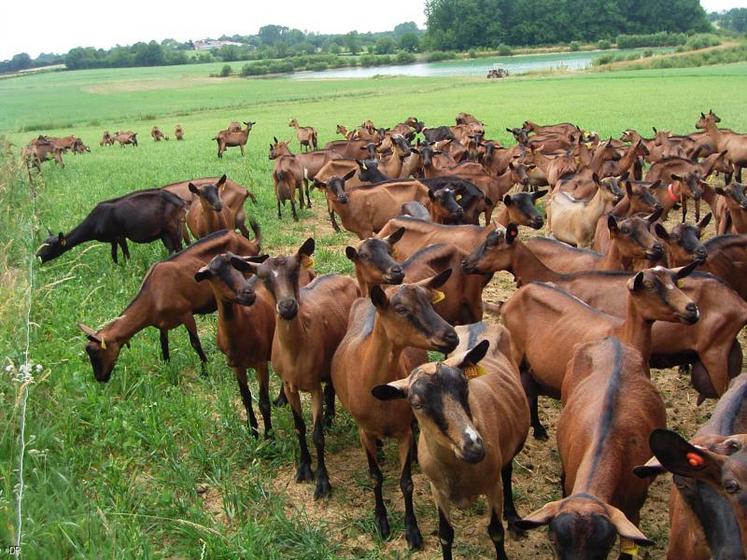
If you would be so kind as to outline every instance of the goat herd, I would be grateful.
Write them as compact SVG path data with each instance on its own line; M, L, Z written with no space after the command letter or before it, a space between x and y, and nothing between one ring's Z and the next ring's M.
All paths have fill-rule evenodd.
M712 111L697 120L698 132L680 137L660 130L652 140L628 129L619 140L604 140L569 123L542 126L529 122L510 130L519 143L508 148L486 138L483 124L470 114L459 113L456 126L426 127L414 117L387 130L366 122L318 151L316 130L290 122L306 152L293 155L288 142L275 139L269 148L279 219L283 204L311 207L310 187L324 192L331 224L356 234L361 242L344 250L355 267L355 277L313 272L314 238L306 239L294 253L269 257L260 251L260 228L250 219L251 240L242 206L253 194L224 175L176 183L102 202L72 232L49 236L38 253L43 263L90 239L110 243L114 261L119 247L128 259L127 239L146 243L160 238L173 256L150 267L139 292L122 314L98 331L81 324L96 380L108 381L123 345L147 326L159 328L163 359L169 359L168 330L184 325L204 368L205 360L193 315L218 311L217 344L235 372L252 434L259 435L246 370L255 369L265 438L272 435L268 361L284 385L278 400L290 403L300 450L295 480L315 482L314 499L325 498L331 490L325 458L325 428L333 421L336 397L356 422L373 483L376 527L383 538L390 533L377 457L383 438L398 440L407 544L415 550L423 543L413 505L412 465L416 460L429 480L439 515L438 534L444 558L451 558L454 535L449 514L452 503L462 507L484 494L489 506L488 533L499 559L505 558L503 516L513 534L548 525L552 544L561 558L606 558L619 537L621 559L638 556L638 546L653 544L638 526L649 483L665 470L675 474L670 501L669 559L744 558L747 536L747 376L742 371L742 350L737 337L747 322L747 206L740 170L747 165L747 136L717 126L720 120ZM523 517L515 510L512 490L512 460L522 448L531 425L536 439L548 439L536 406L540 394L562 400L563 407L556 428L564 498ZM712 418L687 440L666 429L666 408L648 369L677 366L689 371L700 399L719 398ZM497 271L512 272L519 289L503 304L483 303L482 291ZM219 157L231 145L243 150L254 122L234 123L216 136ZM317 466L313 474L300 393L310 393ZM536 204L545 195L548 237L521 238L519 227L542 229L546 223ZM681 209L683 220L669 231L662 223L672 209ZM712 218L719 235L703 243L700 236ZM117 132L113 140L136 143L136 134ZM429 362L427 350L447 354L443 361ZM500 321L483 322L483 311L499 315ZM695 224L686 223L688 208L695 213ZM711 212L699 218L703 199Z

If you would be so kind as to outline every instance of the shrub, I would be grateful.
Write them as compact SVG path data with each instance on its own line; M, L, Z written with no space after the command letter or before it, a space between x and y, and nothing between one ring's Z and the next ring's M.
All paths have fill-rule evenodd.
M685 44L687 41L687 36L683 33L677 33L659 32L650 34L627 35L629 34L618 35L616 42L618 48L632 48L658 46L676 46Z
M411 64L416 61L416 57L412 53L406 52L399 52L396 57L396 62L399 64Z
M579 42L577 41L572 41L569 45L569 47L570 51L574 52L579 51L581 46Z
M456 56L453 53L445 51L433 51L428 54L426 60L429 62L435 62L452 59Z
M608 39L603 39L598 41L597 45L598 49L603 50L609 50L611 47L611 43Z
M477 53L475 49L473 48L468 51L468 57L471 59L477 58Z
M230 76L233 72L231 65L225 64L221 69L219 75L221 77L226 77Z
M715 36L708 34L698 34L690 37L685 44L686 50L697 50L720 45L721 41Z
M500 44L498 47L498 54L501 56L508 56L512 55L512 51L511 47L505 44Z

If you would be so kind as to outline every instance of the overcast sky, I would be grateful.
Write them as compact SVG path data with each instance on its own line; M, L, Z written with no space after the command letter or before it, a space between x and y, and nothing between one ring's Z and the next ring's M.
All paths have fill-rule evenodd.
M93 46L99 48L109 48L117 44L131 44L136 42L172 38L182 41L236 34L255 34L262 25L276 24L325 33L343 33L355 29L359 31L385 31L404 21L414 21L424 28L423 0L377 0L371 3L359 0L282 0L275 2L256 0L236 2L208 2L193 0L126 0L122 1L90 0L38 0L31 6L16 0L0 0L0 61L20 52L28 52L33 58L41 52L63 53L76 46ZM747 0L700 0L708 11L747 6Z

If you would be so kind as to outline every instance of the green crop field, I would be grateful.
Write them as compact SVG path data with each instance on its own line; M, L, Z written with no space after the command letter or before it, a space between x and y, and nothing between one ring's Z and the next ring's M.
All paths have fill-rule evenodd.
M460 110L473 113L488 124L488 136L509 143L506 127L519 126L526 119L542 122L572 121L603 136L618 136L623 129L691 131L699 112L713 108L729 128L747 131L747 63L703 68L563 75L496 80L449 78L382 78L361 80L209 79L220 65L50 73L0 80L0 133L6 140L0 163L0 399L0 547L15 542L21 397L23 392L15 370L24 360L27 332L34 369L26 411L22 551L25 558L259 558L406 557L395 446L386 444L385 494L394 536L386 543L374 536L372 487L353 421L341 408L326 441L333 494L327 503L313 503L313 487L293 483L296 441L289 409L273 409L277 438L271 442L251 438L233 375L215 344L215 316L198 318L199 334L210 359L208 378L199 376L199 364L183 328L171 332L172 360L162 364L156 330L142 331L123 352L109 384L95 382L77 322L96 328L119 314L136 293L148 266L167 255L160 243L130 246L132 261L113 265L107 244L86 244L41 267L31 256L47 232L70 231L98 201L132 191L194 177L225 173L257 194L258 203L245 208L262 226L264 250L272 254L293 250L311 235L317 239L316 271L351 273L343 248L356 241L351 234L331 232L320 193L313 193L314 209L300 211L300 222L276 219L268 147L273 137L296 140L288 118L319 128L321 143L334 139L335 124L357 125L367 118L388 127L413 114L430 125L449 124ZM530 438L515 470L517 507L523 515L560 496L559 466L553 440L540 444ZM39 134L81 136L92 149L90 155L66 155L64 170L47 163L31 189L17 158L21 146ZM663 372L671 426L689 433L708 416L709 405L695 410L695 395L683 377ZM456 517L455 556L492 555L483 503ZM666 504L669 482L664 477L653 486L640 527L658 543L651 557L661 558L666 545ZM424 476L416 471L416 509L427 548L413 558L440 558L435 515ZM232 120L256 120L245 159L233 148L219 161L212 136ZM545 531L537 531L527 539L508 543L510 558L552 558ZM104 130L137 130L141 141L138 148L98 147ZM157 124L170 137L177 122L185 128L185 141L154 143L148 133ZM545 400L541 414L554 419L558 404ZM512 283L503 275L494 282L504 292Z

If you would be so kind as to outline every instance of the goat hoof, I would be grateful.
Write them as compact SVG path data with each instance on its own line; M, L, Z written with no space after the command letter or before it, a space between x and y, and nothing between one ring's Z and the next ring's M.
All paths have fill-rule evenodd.
M331 492L331 486L328 479L321 480L320 478L317 482L314 494L314 499L317 500L328 497Z
M512 539L517 540L525 538L527 536L527 532L518 527L519 518L512 519L507 519L507 522L509 533Z
M265 431L264 435L264 439L267 441L275 441L275 436L273 432L271 431Z
M418 550L422 549L423 545L423 541L422 536L417 526L406 529L406 539L410 550Z
M296 482L300 483L301 482L311 481L313 478L312 470L309 464L301 464L298 468L296 474Z
M377 517L376 521L377 531L380 537L385 540L389 538L390 534L390 527L386 515L381 517Z
M533 435L534 439L541 441L547 441L549 438L548 434L545 428L541 426L537 426L539 427L535 427L533 431Z

